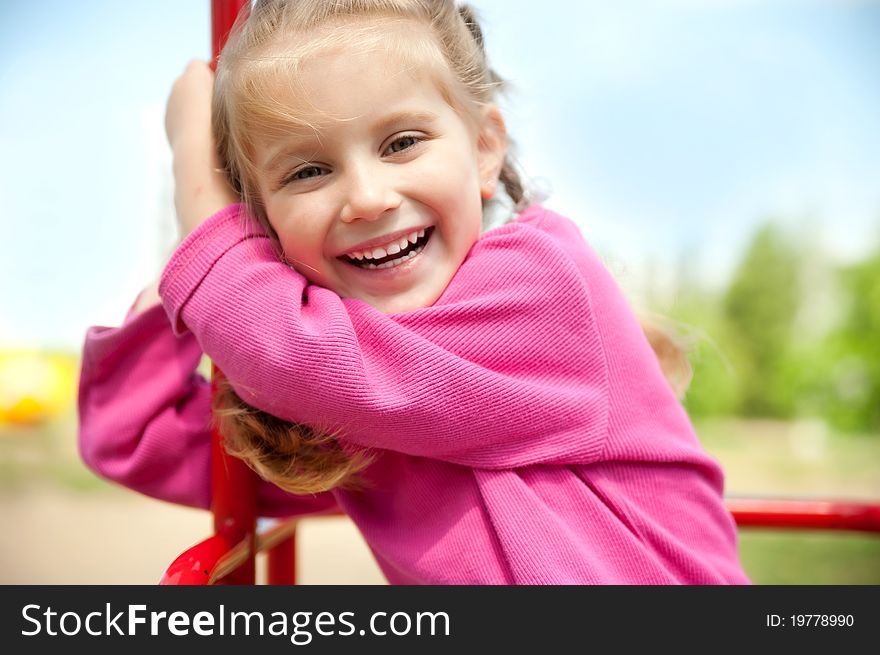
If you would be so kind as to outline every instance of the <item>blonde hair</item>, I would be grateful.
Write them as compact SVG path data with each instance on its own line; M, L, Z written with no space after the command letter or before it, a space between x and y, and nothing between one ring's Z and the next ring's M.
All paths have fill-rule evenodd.
M228 453L243 460L264 479L293 494L305 494L321 492L336 487L342 487L350 490L363 488L366 484L357 474L372 462L372 458L367 451L355 451L348 453L339 445L336 432L288 422L248 405L236 393L226 379L222 377L216 382L213 397L213 418L224 439L224 444Z
M687 354L692 351L698 339L692 334L688 334L689 330L688 326L678 323L660 315L639 315L639 323L657 359L663 374L679 401L683 399L692 380L693 370Z
M434 71L438 87L451 107L474 119L481 108L495 99L504 81L488 66L481 29L471 8L451 0L258 0L247 17L240 17L217 63L212 112L214 137L229 180L252 215L268 232L283 255L260 198L256 181L255 136L271 137L293 127L311 127L278 96L277 80L283 78L288 85L296 85L296 72L301 62L319 50L341 45L391 48L405 63ZM364 486L359 474L372 461L368 451L343 450L334 433L284 421L244 403L228 383L221 382L214 399L214 417L224 437L227 451L247 462L261 477L294 494L315 493L337 487L355 489ZM642 325L665 370L680 376L683 352L669 335L650 321ZM524 209L530 201L512 158L508 152L498 179L517 210ZM431 38L417 40L388 38L401 21L421 26Z

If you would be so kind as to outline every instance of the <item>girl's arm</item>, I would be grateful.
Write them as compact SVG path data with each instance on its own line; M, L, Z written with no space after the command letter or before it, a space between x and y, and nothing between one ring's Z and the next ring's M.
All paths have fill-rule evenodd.
M176 338L160 305L151 302L145 292L121 328L93 327L88 332L83 354L79 394L79 444L82 458L89 467L103 477L155 498L201 508L210 506L210 384L195 371L203 354L192 335ZM330 493L296 498L265 482L258 484L258 510L262 516L282 516L326 511L336 504Z
M173 173L175 181L175 207L181 240L185 237L207 217L239 199L226 180L213 140L211 129L211 98L213 89L214 75L207 62L196 60L190 62L173 86L167 103L165 125L167 138L173 154Z
M536 463L583 463L596 460L604 444L608 411L608 373L584 278L554 239L531 225L516 223L489 232L477 243L441 298L431 307L392 316L382 314L361 301L341 299L331 291L307 284L303 277L279 261L272 245L260 228L234 205L209 218L177 250L165 270L160 288L164 304L178 333L193 333L245 401L280 418L337 432L350 443L485 468L510 467Z

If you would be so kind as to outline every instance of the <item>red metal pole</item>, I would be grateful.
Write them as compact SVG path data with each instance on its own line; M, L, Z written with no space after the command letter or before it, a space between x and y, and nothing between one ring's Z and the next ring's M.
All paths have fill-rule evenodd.
M761 527L787 529L845 530L880 533L880 503L845 501L831 501L784 499L728 498L726 503L739 527Z
M211 0L212 34L212 56L211 67L215 68L217 59L237 17L244 7L250 5L250 0Z
M247 561L223 578L222 583L250 585L255 583L255 541L256 529L255 474L242 461L227 454L223 446L223 437L215 427L212 433L212 462L211 479L212 493L211 510L213 514L215 534L221 536L225 542L232 545L247 539L249 555ZM214 387L222 377L222 372L215 366L213 370Z
M212 501L211 508L214 518L214 529L229 545L249 540L249 556L245 563L223 578L222 584L255 584L255 538L256 530L255 475L242 461L227 454L222 445L222 436L215 428L212 435ZM211 6L212 26L212 68L216 66L220 52L240 11L249 4L249 0L212 0ZM222 374L215 366L213 372L214 385L221 378Z
M271 585L289 585L296 584L296 543L295 536L291 536L267 551L267 583Z

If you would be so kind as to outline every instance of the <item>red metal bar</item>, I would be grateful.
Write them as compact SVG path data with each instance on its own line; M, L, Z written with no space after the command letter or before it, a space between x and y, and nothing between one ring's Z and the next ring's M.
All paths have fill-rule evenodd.
M771 527L787 529L845 530L880 533L880 503L782 499L728 498L725 501L739 527Z
M266 562L267 584L272 585L285 585L296 584L296 551L295 534L268 550Z
M250 0L211 0L212 33L212 54L211 67L215 68L217 59L237 17L244 7L250 5Z
M255 584L255 534L256 530L255 475L242 461L227 455L222 444L222 437L215 428L212 435L212 503L211 508L214 518L214 529L216 534L221 536L226 544L236 544L246 539L248 543L248 555L244 563L222 579L221 584ZM221 50L240 11L249 9L249 0L212 0L211 6L212 28L212 68L216 65ZM223 374L214 366L212 375L216 383Z
M256 484L255 474L244 462L228 455L223 447L223 437L215 427L212 434L211 484L212 488L211 510L213 514L215 534L220 535L227 544L236 544L244 540L248 542L249 554L244 564L225 577L222 582L226 584L255 584L255 578ZM222 373L215 365L212 376L214 387L222 378Z

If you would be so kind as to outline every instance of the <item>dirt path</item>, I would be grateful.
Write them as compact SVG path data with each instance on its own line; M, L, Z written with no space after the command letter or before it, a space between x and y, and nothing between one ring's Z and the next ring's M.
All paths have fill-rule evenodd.
M0 516L4 520L0 534L0 584L155 584L165 568L181 551L211 534L209 513L156 501L121 489L81 492L42 487L0 494ZM298 533L298 575L301 584L384 584L384 579L355 527L344 517L303 520Z

